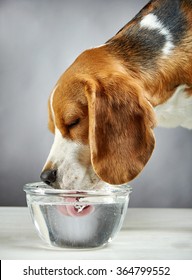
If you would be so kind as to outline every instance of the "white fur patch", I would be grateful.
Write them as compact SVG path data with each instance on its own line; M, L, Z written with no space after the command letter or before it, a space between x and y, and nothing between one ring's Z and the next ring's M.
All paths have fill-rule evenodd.
M58 85L56 85L51 94L50 99L50 105L52 116L52 118L55 125L55 119L53 107L53 102L54 92L55 94L57 87L58 89Z
M108 44L106 43L104 44L102 44L94 47L91 49L95 49L103 47Z
M80 144L70 140L64 139L60 131L56 127L55 132L55 136L53 144L48 157L47 162L51 161L57 170L57 183L59 188L70 189L85 189L90 188L98 182L98 178L94 172L91 165L89 166L83 165L81 161L80 162L80 157L85 155L87 151L88 147L86 145Z
M168 99L168 101L162 104L155 107L154 109L156 114L158 126L169 127L174 127L181 126L190 129L192 129L192 97L186 94L185 89L188 87L185 85L180 85L176 90L172 97Z
M143 28L147 28L151 30L156 30L161 34L165 36L166 41L162 50L162 51L165 56L169 55L174 47L173 40L172 36L170 32L160 21L157 17L157 16L153 14L149 14L145 16L144 16L140 23L140 26Z

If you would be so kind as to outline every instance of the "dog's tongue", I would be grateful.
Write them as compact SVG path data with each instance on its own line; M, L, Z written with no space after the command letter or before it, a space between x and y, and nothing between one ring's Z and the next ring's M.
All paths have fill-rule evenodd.
M81 206L77 204L78 205L75 205L78 200L78 198L73 197L69 197L68 199L67 197L65 201L68 202L74 203L74 206L73 204L69 205L63 205L57 206L58 211L64 215L69 216L85 216L93 212L94 211L94 207L91 205L85 205Z

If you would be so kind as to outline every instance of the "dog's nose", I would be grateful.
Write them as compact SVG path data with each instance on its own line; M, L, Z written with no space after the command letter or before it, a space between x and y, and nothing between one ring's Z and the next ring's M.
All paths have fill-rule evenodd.
M50 185L56 181L56 177L57 171L55 170L47 169L49 170L45 170L41 173L40 177L42 181L49 185Z

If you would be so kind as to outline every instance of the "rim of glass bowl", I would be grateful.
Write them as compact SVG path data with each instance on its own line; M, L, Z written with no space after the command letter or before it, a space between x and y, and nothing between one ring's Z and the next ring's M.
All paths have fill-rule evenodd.
M132 188L128 185L108 185L106 186L110 186L104 190L98 189L94 189L86 190L88 189L76 190L56 189L52 188L44 183L42 182L37 182L33 183L28 183L24 185L23 189L27 194L36 195L59 195L71 197L77 197L84 196L82 197L91 196L120 196L124 195L125 196L129 195L132 191Z

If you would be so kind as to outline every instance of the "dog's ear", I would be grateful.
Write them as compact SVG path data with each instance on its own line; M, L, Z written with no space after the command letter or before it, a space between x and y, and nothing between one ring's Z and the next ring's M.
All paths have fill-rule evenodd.
M155 142L153 131L155 120L154 114L152 108L146 99L142 95L137 85L130 84L127 79L120 76L114 75L104 81L98 82L89 79L85 85L85 93L88 99L89 119L89 141L91 153L91 159L93 167L96 173L102 180L111 184L124 184L135 178L141 171L148 161L154 148Z

